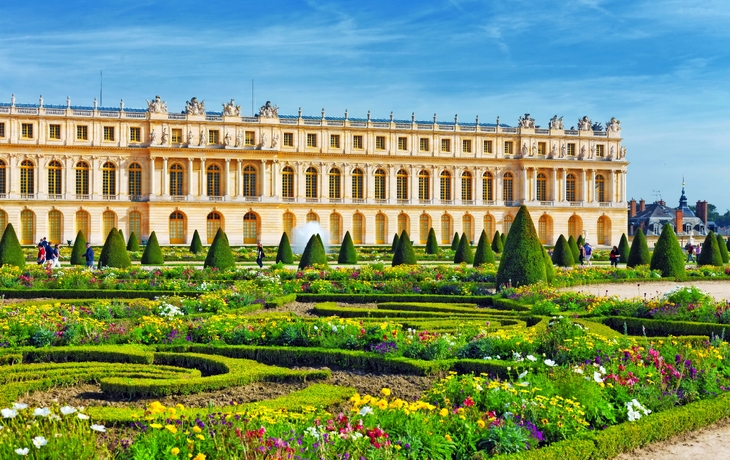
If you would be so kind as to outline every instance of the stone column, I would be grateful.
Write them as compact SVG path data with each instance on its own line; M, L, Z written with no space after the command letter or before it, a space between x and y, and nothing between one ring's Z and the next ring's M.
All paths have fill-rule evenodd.
M161 196L166 197L170 196L169 189L169 184L168 161L168 157L163 157L162 176L162 182L161 180L162 185Z
M237 189L236 194L238 198L244 197L243 196L243 183L242 166L243 160L238 158L237 163L237 180L236 178Z
M410 166L410 189L408 192L408 196L411 200L411 204L417 204L419 197L419 174L420 170L414 166Z
M155 160L156 158L151 156L150 159L149 173L150 183L150 189L149 193L150 197L152 197L156 195L155 190Z
M387 181L388 187L386 191L386 198L388 201L388 203L397 203L397 171L400 169L393 165L389 165L387 170L389 175L389 180Z
M262 179L260 189L260 193L262 197L271 196L271 192L267 172L267 162L265 159L261 159L261 175Z
M562 174L562 183L560 197L561 195L561 201L567 201L567 170L566 168L562 168L563 173Z
M295 195L295 197L302 198L306 198L306 184L305 171L306 169L303 164L296 164L296 176L295 180L296 182L294 185L298 191Z
M101 194L101 184L102 186L101 174L100 159L94 158L91 162L91 183L92 199L97 199Z
M126 198L129 193L129 185L128 174L129 160L121 160L117 161L119 173L118 192L120 199L126 200Z
M199 180L200 188L198 196L203 197L207 194L207 176L205 168L205 164L206 162L205 158L201 158L200 175L200 182Z
M66 158L64 162L65 170L65 175L64 186L63 190L65 199L70 199L72 193L75 193L74 178L74 166L72 158Z
M271 197L275 197L279 196L278 184L277 180L280 176L280 172L279 163L278 159L274 159L272 163L272 184Z
M492 197L496 205L503 205L502 193L503 187L503 174L501 174L501 170L499 168L495 168L493 172L493 193ZM490 239L493 235L489 235Z
M193 160L192 158L188 158L187 179L187 192L188 200L191 201L193 197Z
M453 197L455 204L461 204L462 196L462 186L461 175L463 172L462 168L454 168L453 177L454 175L454 180L452 189L454 194Z
M231 193L230 186L230 158L226 158L225 161L225 183L224 181L225 187L225 191L224 196L228 196L230 198L233 194Z
M528 190L528 179L527 168L523 167L521 170L522 193L522 200L527 201L529 201Z
M584 168L582 171L581 178L581 190L580 194L581 198L581 201L585 203L588 202L587 185L587 172Z
M37 166L37 177L35 185L35 190L34 192L38 195L37 198L46 198L48 194L48 170L47 166L49 162L46 158L37 158L36 162Z

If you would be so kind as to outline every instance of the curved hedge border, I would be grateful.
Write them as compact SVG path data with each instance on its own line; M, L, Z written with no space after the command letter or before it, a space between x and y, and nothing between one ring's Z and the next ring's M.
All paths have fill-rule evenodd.
M110 299L119 298L130 299L139 298L152 299L163 296L176 296L197 297L203 292L195 291L148 290L115 290L93 289L0 289L0 295L6 298L21 299L49 298L60 299Z

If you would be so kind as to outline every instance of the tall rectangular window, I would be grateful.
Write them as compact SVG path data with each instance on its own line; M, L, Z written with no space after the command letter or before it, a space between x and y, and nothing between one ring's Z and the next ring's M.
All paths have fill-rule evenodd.
M340 135L331 135L330 138L330 147L333 148L339 148L340 146Z
M307 147L317 147L317 134L309 133L307 135Z
M386 145L386 140L385 136L376 136L376 150L385 150L386 148L385 143Z
M504 154L511 155L513 152L513 142L511 141L505 141L504 146Z
M538 155L542 155L542 156L546 155L547 151L546 143L544 142L539 142L538 145Z
M210 144L214 145L219 144L220 138L220 131L218 130L209 130L208 133L208 144Z
M294 137L293 133L284 133L283 138L283 145L287 147L293 147L294 145Z
M576 144L574 143L568 143L567 146L567 155L570 156L575 156Z
M363 149L363 136L357 135L353 137L353 149L357 149L359 150Z
M61 126L57 124L53 124L49 125L49 139L58 140L60 140L61 136Z
M246 131L244 141L246 146L254 146L255 144L255 132L253 131Z
M604 157L605 147L604 145L597 145L596 148L596 157Z
M471 153L472 151L472 141L470 140L463 140L462 143L462 149L464 153Z
M141 142L141 128L139 127L131 127L130 130L130 142L137 143Z
M183 141L182 129L172 129L171 143L175 144L182 143Z
M489 154L493 153L493 144L491 140L485 140L483 144L484 153L489 153Z
M32 139L33 137L33 124L29 123L23 123L21 127L21 137L25 139Z
M423 152L429 151L429 139L427 138L420 138L419 142L420 146L419 150Z
M398 137L398 149L401 150L407 150L408 145L406 137Z
M104 126L103 129L103 140L106 141L114 141L115 139L115 131L114 127L108 126Z
M5 136L5 123L0 123L0 138L4 138Z
M450 139L442 139L441 142L441 151L444 152L450 152L451 150L451 144Z

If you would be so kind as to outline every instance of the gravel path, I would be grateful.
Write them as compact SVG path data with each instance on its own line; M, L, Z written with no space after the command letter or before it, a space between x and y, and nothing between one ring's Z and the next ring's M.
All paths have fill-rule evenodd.
M664 281L650 282L599 284L577 286L561 289L590 293L596 295L617 295L622 298L643 297L651 298L661 296L668 291L680 286L695 286L719 300L730 300L730 281L701 281L669 282Z

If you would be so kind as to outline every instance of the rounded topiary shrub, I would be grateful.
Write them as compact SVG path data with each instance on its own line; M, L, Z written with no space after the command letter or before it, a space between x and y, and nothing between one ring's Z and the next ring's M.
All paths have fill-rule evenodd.
M510 286L514 287L533 284L547 281L543 250L527 207L522 205L514 220L509 232L496 276L497 287Z
M194 232L191 243L189 251L194 254L198 254L202 252L203 251L203 247L201 239L198 231L197 228Z
M567 241L569 247L571 251L573 258L574 264L578 262L580 254L580 253L576 240L573 236L574 235L570 235Z
M621 237L618 247L619 255L619 263L627 263L629 256L630 251L630 247L625 232Z
M494 254L491 248L486 231L482 230L474 257L473 267L478 267L485 264L493 264L495 261Z
M491 247L494 253L501 254L504 248L500 232L497 230L494 235L492 240Z
M305 248L298 267L302 271L304 268L316 265L328 265L328 263L325 249L319 236L319 234L313 234L310 238Z
M439 254L439 247L435 232L433 228L430 228L428 235L427 240L425 251L426 254Z
M404 229L399 238L399 244L394 254L392 262L392 266L403 265L413 265L417 264L417 260L415 252L411 243L410 238L406 231Z
M542 248L543 258L545 266L546 276L546 280L549 285L553 282L555 275L555 271L552 260L551 260L550 256L547 251L543 246ZM567 241L566 244L567 246Z
M235 267L235 259L230 247L227 237L222 229L219 228L210 247L204 263L204 268L215 268L222 270Z
M349 231L347 231L344 237L340 248L340 252L338 258L338 264L357 264L357 257L355 247Z
M651 263L651 258L647 243L642 229L638 229L633 238L626 266L630 268L641 265L646 265Z
M391 253L395 253L399 244L400 237L397 232L396 234L395 232L392 242L391 249Z
M164 264L164 258L155 232L153 231L150 235L146 246L141 259L141 265L160 265Z
M723 263L728 263L730 256L727 249L726 243L723 237L718 233L716 237L718 244Z
M551 260L551 265L556 265L560 267L570 267L575 265L575 259L573 258L573 254L568 242L562 234L561 234L558 239L553 250L553 254Z
M281 237L277 252L275 261L276 263L293 264L294 260L289 238L286 232L284 232Z
M458 249L460 242L460 238L458 232L456 232L453 237L451 245L451 249L455 251Z
M82 231L79 231L76 236L73 246L71 255L70 260L71 265L79 265L84 266L86 263L85 253L86 251L86 239Z
M135 232L131 232L127 244L127 250L130 251L139 251L140 248L139 243L137 236Z
M722 266L723 262L717 238L712 230L706 237L703 244L701 253L698 255L697 260L698 265Z
M131 266L131 260L126 249L126 244L122 236L116 228L112 228L107 237L101 252L98 263L99 267L124 268Z
M660 271L663 277L673 277L679 279L684 279L685 275L685 257L671 225L667 223L663 227L662 232L655 246L651 259L650 269Z
M25 267L25 256L12 224L7 224L0 240L0 266L6 266L10 265L20 267Z
M474 262L474 255L471 248L469 239L464 232L459 241L459 245L455 253L454 263L458 264L462 263L466 263L470 264Z

